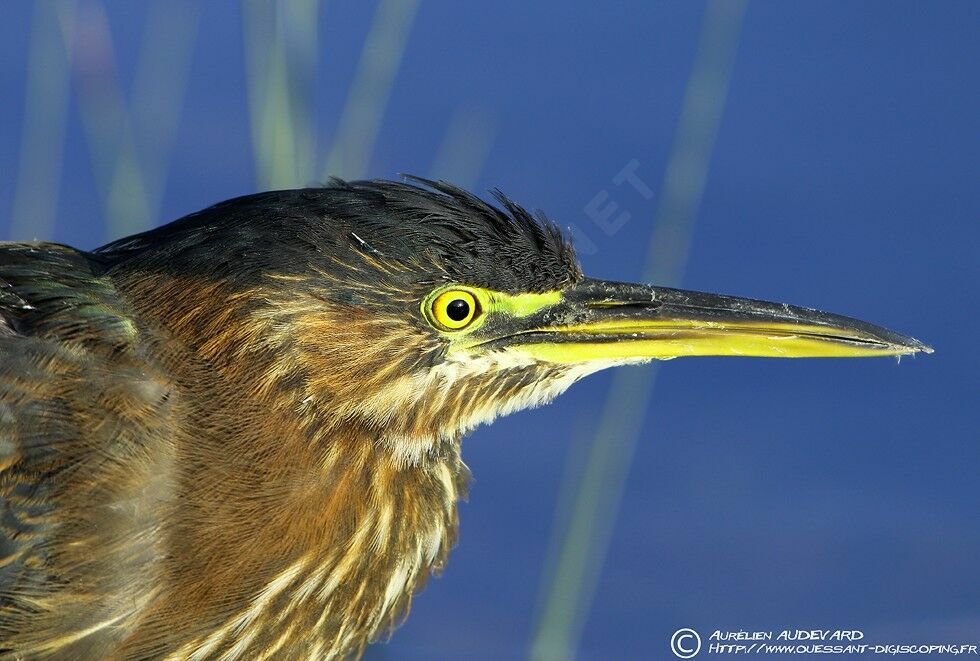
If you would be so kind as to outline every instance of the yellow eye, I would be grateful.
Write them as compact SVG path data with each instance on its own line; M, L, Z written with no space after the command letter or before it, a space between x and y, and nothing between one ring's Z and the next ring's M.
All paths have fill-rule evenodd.
M476 297L468 291L460 290L448 290L438 295L433 301L431 307L432 318L446 330L460 330L466 327L475 319L479 312L479 307Z

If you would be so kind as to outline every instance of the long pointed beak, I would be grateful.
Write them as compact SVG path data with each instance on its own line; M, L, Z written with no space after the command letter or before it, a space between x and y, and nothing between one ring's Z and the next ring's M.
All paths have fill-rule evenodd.
M932 353L932 349L916 339L852 318L801 307L742 298L659 287L587 279L564 292L560 303L540 312L536 319L525 319L525 328L487 343L529 354L540 360L559 363L602 361L627 362L688 356L755 356L788 358L897 356L921 352Z

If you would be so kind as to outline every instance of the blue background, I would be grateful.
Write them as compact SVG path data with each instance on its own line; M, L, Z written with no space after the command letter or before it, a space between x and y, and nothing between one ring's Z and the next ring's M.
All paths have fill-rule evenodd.
M596 588L576 648L580 658L668 658L667 641L675 629L860 628L871 642L980 642L980 357L980 184L980 94L978 88L980 5L974 2L749 2L682 286L813 306L866 319L918 337L936 348L935 355L902 360L806 361L686 358L662 366ZM460 2L425 0L415 18L368 168L368 175L427 174L450 119L459 108L476 108L492 126L492 144L473 187L479 192L494 186L565 225L574 224L597 248L581 258L587 274L621 280L640 279L658 196L647 200L611 180L633 158L640 162L636 173L658 193L706 9L702 3ZM518 658L528 654L548 567L559 488L567 463L588 441L612 375L600 374L583 381L548 408L517 414L478 431L464 442L464 455L476 478L469 502L461 507L461 539L443 578L431 581L392 640L370 652L380 658ZM158 219L167 220L260 187L253 164L240 5L234 1L202 5ZM336 1L319 9L318 61L313 96L320 151L328 149L374 12L373 4ZM0 237L8 232L20 158L32 4L8 2L0 31ZM75 84L69 102L54 238L88 249L107 240L103 206L81 120ZM148 5L117 1L105 4L121 87L130 90ZM633 217L611 237L596 227L583 208L603 188Z

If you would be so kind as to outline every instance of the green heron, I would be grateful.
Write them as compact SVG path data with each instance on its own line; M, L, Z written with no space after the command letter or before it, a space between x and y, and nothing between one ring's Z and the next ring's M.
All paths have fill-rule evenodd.
M498 194L494 205L443 182L334 181L327 187L262 193L224 202L160 228L87 252L55 244L3 244L0 255L0 656L12 658L333 658L355 654L399 623L428 575L441 571L457 534L457 501L466 494L468 471L459 454L462 435L498 416L548 402L582 377L607 367L691 355L806 357L893 356L931 350L917 340L853 319L789 305L583 277L571 246L554 225Z

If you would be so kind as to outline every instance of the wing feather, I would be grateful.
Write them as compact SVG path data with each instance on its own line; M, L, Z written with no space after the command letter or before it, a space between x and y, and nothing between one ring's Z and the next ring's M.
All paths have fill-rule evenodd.
M172 445L168 433L173 417L174 387L146 351L147 339L133 322L133 316L91 256L66 247L49 244L0 244L0 655L90 655L122 638L159 585L161 551L158 533L173 486Z

